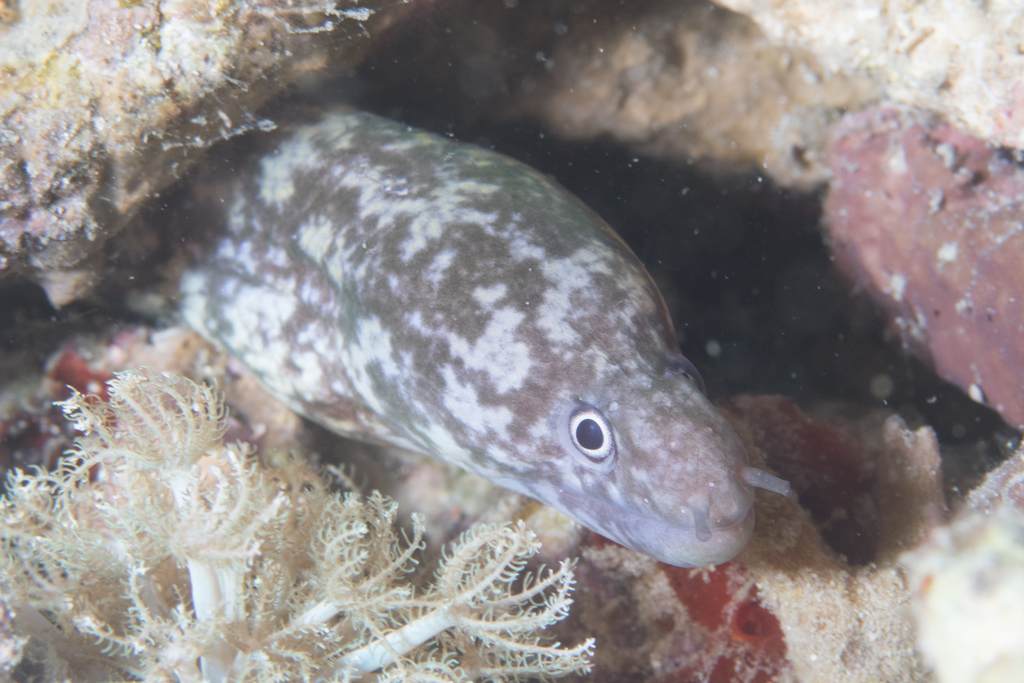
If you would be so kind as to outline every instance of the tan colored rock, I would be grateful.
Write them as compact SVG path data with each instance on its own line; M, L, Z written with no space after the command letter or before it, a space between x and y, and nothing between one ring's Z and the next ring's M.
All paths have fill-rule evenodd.
M339 4L317 0L224 0L214 3L185 0L122 2L115 0L42 0L26 3L0 17L0 241L0 276L23 272L44 286L54 305L64 305L90 290L106 239L124 226L144 200L176 180L213 142L275 124L254 114L258 107L302 74L326 67L349 68L361 62L375 36L400 18L407 8L400 0L345 1Z
M773 45L748 18L705 3L658 2L647 5L639 12L634 4L620 15L592 9L594 20L574 22L550 57L549 71L525 97L525 109L568 139L587 139L608 135L654 157L704 161L721 170L746 171L753 168L766 173L782 184L808 187L829 177L823 154L830 126L845 110L863 107L877 97L876 83L866 77L839 75L829 78L811 53L802 49Z

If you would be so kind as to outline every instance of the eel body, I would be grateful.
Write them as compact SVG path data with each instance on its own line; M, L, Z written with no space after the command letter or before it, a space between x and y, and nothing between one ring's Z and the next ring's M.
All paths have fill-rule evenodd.
M612 540L676 566L701 566L729 560L743 547L753 530L752 486L784 490L785 483L751 467L738 436L704 396L694 367L680 354L666 305L642 265L610 227L565 190L535 170L506 157L364 113L338 113L300 129L238 178L231 199L224 203L225 237L183 278L183 312L189 324L236 355L271 392L301 414L341 434L434 455L550 505Z

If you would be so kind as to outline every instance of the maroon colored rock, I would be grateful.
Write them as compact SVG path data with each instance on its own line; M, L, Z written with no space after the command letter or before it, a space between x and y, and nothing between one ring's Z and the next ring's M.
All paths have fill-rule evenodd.
M998 411L1007 422L1024 429L1024 167L1009 154L1002 154L947 124L927 121L923 116L890 109L876 109L847 117L834 131L828 159L835 177L825 207L837 266L869 290L901 330L905 343L931 361L939 374Z

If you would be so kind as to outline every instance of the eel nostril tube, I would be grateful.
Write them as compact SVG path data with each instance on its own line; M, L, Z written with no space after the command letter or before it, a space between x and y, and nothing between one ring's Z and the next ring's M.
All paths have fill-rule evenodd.
M709 511L709 503L702 506L692 505L691 509L694 523L695 533L698 540L703 542L711 539L711 533Z
M753 467L743 467L740 472L741 478L744 482L753 487L762 488L786 496L790 494L791 488L790 483L764 471Z

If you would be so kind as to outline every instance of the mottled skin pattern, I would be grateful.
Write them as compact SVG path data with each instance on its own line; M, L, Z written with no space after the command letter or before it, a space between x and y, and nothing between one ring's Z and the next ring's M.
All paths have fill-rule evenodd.
M227 234L213 254L184 277L184 313L190 324L240 358L270 390L298 412L341 434L435 455L548 504L615 541L677 566L698 566L729 560L743 547L753 527L752 488L742 480L748 459L736 435L687 375L662 297L638 260L606 224L571 195L539 173L511 159L363 113L341 113L298 131L239 180L235 198L226 204ZM569 421L579 407L593 408L611 429L612 453L596 460L573 444Z

